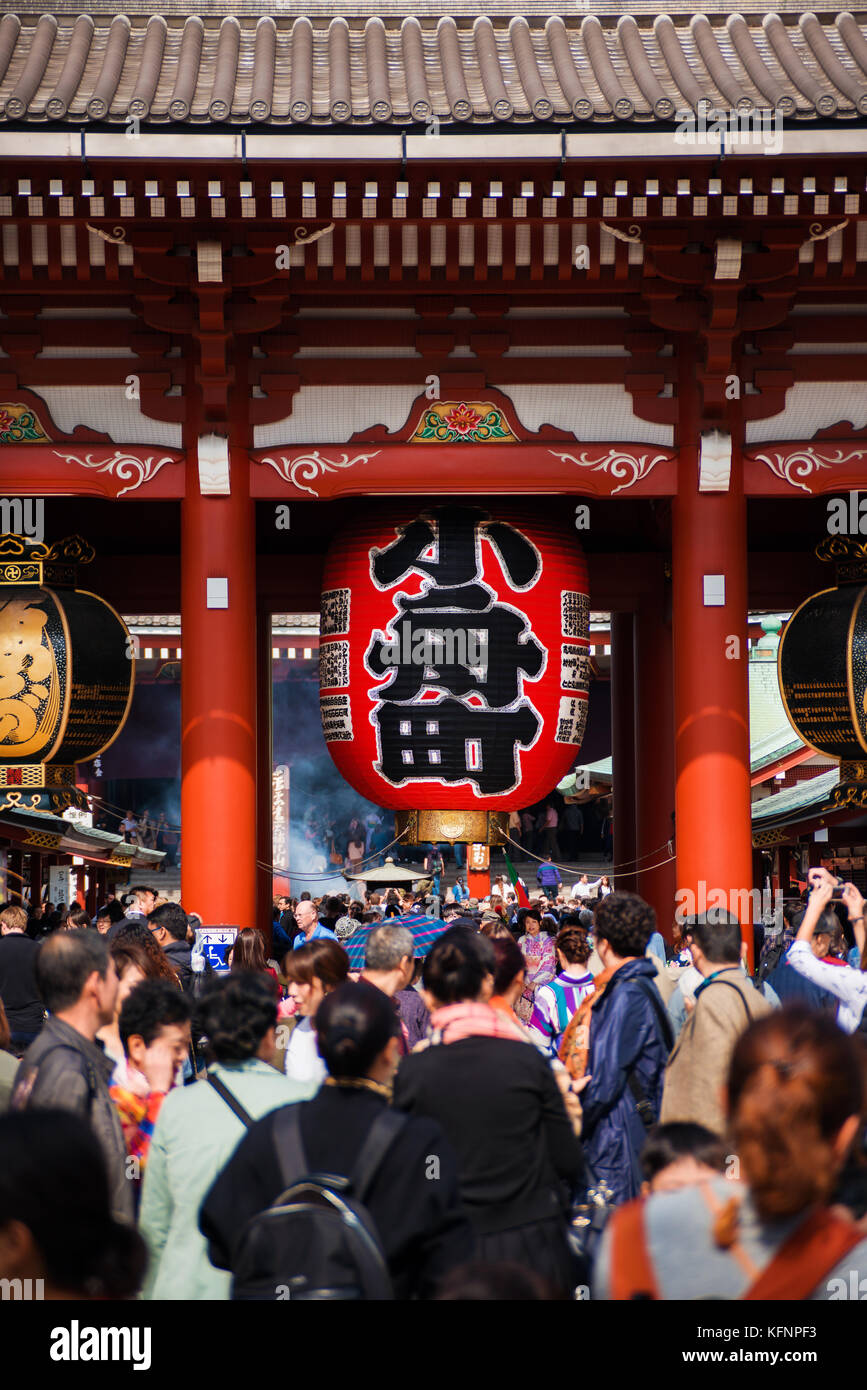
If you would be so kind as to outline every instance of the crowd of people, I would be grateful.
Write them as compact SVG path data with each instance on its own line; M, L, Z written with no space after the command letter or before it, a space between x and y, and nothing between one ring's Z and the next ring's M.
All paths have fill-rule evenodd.
M102 820L106 822L104 827L115 829L121 834L125 842L162 852L166 856L157 866L157 872L165 871L165 867L174 868L178 861L180 841L180 833L178 827L170 822L164 812L153 818L146 807L139 816L130 808L119 820L119 824L108 826L106 818L109 814L107 810L102 812Z
M425 899L397 892L276 899L269 929L238 932L224 972L213 971L195 943L196 918L150 889L102 906L93 922L76 907L52 925L12 903L0 912L0 1279L41 1278L54 1297L179 1300L316 1298L479 1299L830 1299L852 1270L867 1276L867 1095L864 1066L867 942L862 894L821 868L748 969L739 922L719 909L685 920L667 944L649 904L605 880L543 881L527 906L501 878L485 900L446 894L441 920L428 916ZM54 1159L66 1176L61 1191L45 1179Z
M324 872L328 866L350 875L384 864L386 852L399 863L417 863L417 848L401 844L396 835L393 812L380 808L369 809L357 808L352 815L329 814L326 806L310 806L303 818L300 837L293 842L301 853L292 861L296 872ZM592 854L604 860L611 860L613 830L609 797L582 805L555 795L537 805L510 813L508 825L508 851L514 860L554 859L576 862L583 855ZM424 862L425 872L438 877L451 865L460 872L466 869L465 847L460 843L431 845Z

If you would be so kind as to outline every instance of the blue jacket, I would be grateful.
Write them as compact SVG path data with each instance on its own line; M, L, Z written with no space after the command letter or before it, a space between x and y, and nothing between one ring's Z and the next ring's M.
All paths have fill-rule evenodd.
M582 1136L586 1159L596 1181L604 1179L620 1203L639 1194L642 1176L639 1158L647 1133L628 1083L630 1072L635 1075L657 1118L660 1110L665 1068L669 1050L653 1004L645 993L647 986L628 983L641 978L655 990L656 969L652 961L643 957L625 963L617 971L592 1010L587 1071L592 1078L582 1096L584 1115ZM665 1011L659 996L660 1010Z
M784 959L768 974L766 982L775 992L782 1004L790 1002L799 1002L814 1010L823 1010L827 1012L835 1012L838 1001L827 991L801 975Z
M537 881L540 886L547 887L555 886L561 884L561 876L559 870L556 865L548 863L543 863L537 871Z

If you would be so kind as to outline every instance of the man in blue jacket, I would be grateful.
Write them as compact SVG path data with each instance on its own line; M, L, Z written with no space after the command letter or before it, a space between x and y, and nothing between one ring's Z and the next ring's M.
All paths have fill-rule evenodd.
M544 889L557 888L561 882L561 876L559 870L556 865L552 863L550 852L537 870L537 883Z
M611 893L597 906L594 924L596 947L604 968L596 983L604 988L591 1010L587 1072L591 1078L582 1096L584 1111L582 1138L587 1162L595 1181L606 1181L618 1203L639 1195L642 1179L640 1155L649 1127L657 1121L661 1104L665 1066L673 1040L667 1015L655 984L656 968L644 953L657 922L654 910L639 896L629 893Z

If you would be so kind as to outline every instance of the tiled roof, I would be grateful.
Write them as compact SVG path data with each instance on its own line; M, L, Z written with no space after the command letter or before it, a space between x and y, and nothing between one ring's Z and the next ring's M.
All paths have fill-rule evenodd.
M830 796L840 777L839 767L835 767L812 778L807 778L784 790L756 801L752 806L752 822L754 830L776 826L783 827L808 818L826 808Z
M47 832L59 836L61 841L57 846L61 853L71 853L89 860L104 861L111 854L118 855L123 854L128 861L144 867L154 867L165 858L165 853L125 843L120 835L100 830L90 826L69 821L60 816L45 812L30 812L22 810L5 809L0 814L0 837L4 826Z
M766 15L760 24L737 15L668 14L540 16L528 8L529 16L418 17L352 18L220 16L45 14L39 19L7 13L0 23L0 115L8 121L83 123L140 121L147 123L369 125L490 122L613 121L671 122L685 108L726 111L775 108L791 119L867 116L867 31L849 14Z

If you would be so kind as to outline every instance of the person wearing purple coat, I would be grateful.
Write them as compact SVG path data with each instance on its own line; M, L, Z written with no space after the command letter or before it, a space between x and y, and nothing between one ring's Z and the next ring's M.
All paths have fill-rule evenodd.
M419 991L411 985L395 994L395 999L399 1009L401 1020L406 1032L408 1050L412 1051L416 1044L426 1037L429 1024L429 1012Z

